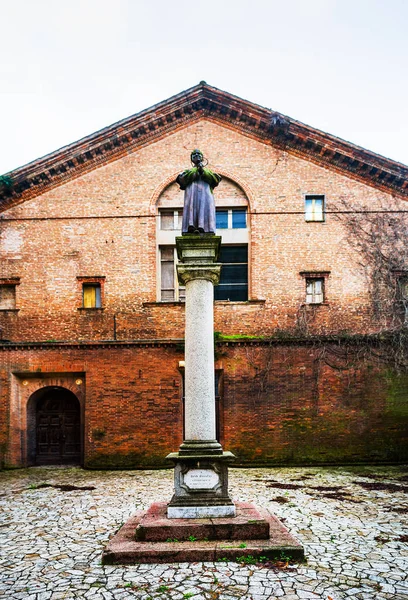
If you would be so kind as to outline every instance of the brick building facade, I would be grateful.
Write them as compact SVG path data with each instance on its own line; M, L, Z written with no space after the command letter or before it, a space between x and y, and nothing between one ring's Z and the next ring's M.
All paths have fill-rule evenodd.
M338 208L347 205L353 210L398 210L408 197L407 167L202 83L192 89L10 173L2 185L0 232L1 257L0 288L0 445L3 465L14 466L77 461L87 467L134 467L163 465L166 454L177 449L183 435L183 361L184 291L176 284L174 238L179 234L183 196L174 181L178 173L189 166L189 152L198 146L223 179L216 191L217 231L223 238L223 276L215 297L217 427L223 446L237 455L239 464L271 464L376 461L401 461L407 458L408 377L364 352L350 362L337 352L339 347L369 347L382 325L374 313L366 271Z

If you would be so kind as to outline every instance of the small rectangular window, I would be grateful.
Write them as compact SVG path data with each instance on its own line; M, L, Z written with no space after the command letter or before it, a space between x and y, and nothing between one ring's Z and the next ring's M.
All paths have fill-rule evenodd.
M16 308L16 285L5 285L0 285L0 309L7 310L11 310Z
M216 229L247 229L247 224L246 220L247 208L233 208L228 209L216 209Z
M309 195L305 197L305 220L311 222L315 221L319 222L324 221L324 195L319 195L313 196Z
M101 287L99 283L83 283L83 308L101 308Z
M402 299L406 301L408 301L408 277L404 276L403 276L399 278L399 286L401 294Z
M400 300L403 308L404 314L404 324L407 325L408 323L408 276L399 276L398 282L400 295Z
M160 251L161 271L161 301L175 301L175 278L174 255L174 247L161 247Z
M324 299L324 278L315 278L311 279L306 277L306 304L319 304L323 303Z

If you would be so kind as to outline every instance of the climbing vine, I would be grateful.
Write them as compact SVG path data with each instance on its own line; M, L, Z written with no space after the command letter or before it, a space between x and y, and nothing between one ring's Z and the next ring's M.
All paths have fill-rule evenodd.
M335 216L343 225L347 233L347 241L358 257L358 263L366 278L370 301L372 318L377 333L366 336L360 341L358 337L353 340L353 348L365 347L371 356L394 367L399 371L408 369L408 204L395 198L392 211L380 201L375 211L368 207L364 210L359 207L351 205L347 198L342 198L335 208L339 211ZM350 346L350 342L346 346L347 350Z

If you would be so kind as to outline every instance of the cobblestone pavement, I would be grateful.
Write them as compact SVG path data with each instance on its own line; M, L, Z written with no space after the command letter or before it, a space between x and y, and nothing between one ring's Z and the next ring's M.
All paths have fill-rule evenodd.
M230 469L230 485L235 500L252 501L273 511L304 544L308 561L302 565L287 565L284 559L277 565L242 564L234 562L122 566L101 566L101 552L108 539L137 509L147 508L153 501L169 500L172 492L172 470L103 472L87 471L76 468L36 468L0 473L0 598L35 600L86 598L94 600L171 598L177 600L192 598L196 600L264 600L276 598L326 600L359 599L376 600L408 598L408 533L407 529L408 487L408 469L399 467ZM63 489L67 485L93 489Z

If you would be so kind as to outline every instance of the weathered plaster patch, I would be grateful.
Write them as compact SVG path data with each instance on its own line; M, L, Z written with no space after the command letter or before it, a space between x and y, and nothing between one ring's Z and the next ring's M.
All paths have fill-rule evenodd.
M1 234L1 245L2 251L6 253L10 253L14 254L20 252L22 249L23 243L23 239L22 234L18 231L14 229L8 229Z

